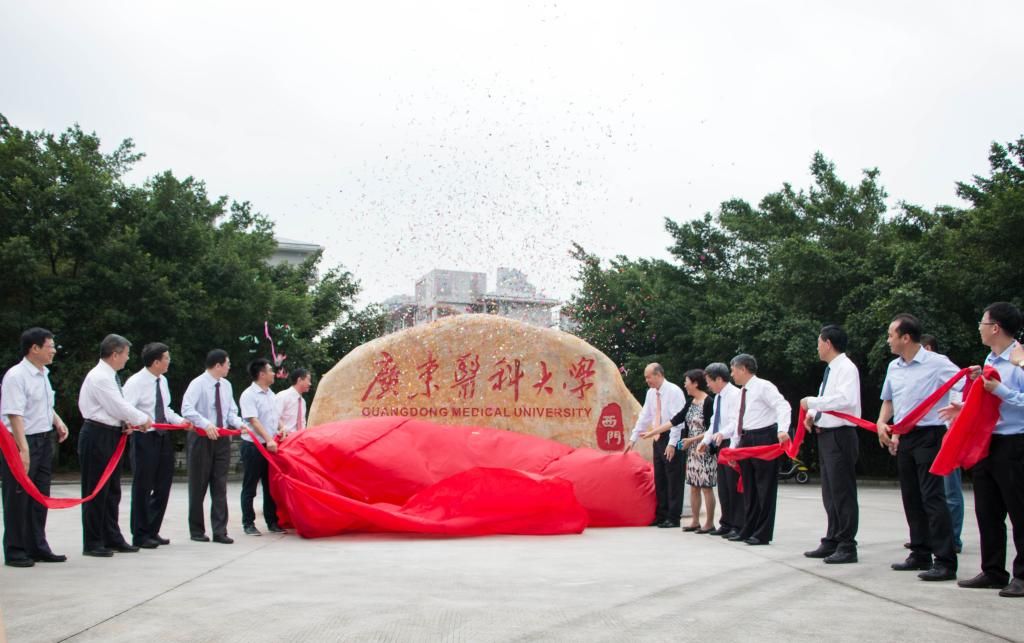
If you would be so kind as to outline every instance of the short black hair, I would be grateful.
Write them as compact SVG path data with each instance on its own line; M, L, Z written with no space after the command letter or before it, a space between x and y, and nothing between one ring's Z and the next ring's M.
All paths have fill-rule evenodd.
M921 339L921 344L928 349L934 352L939 352L939 344L936 336L931 334L922 334Z
M1005 302L995 302L986 307L984 312L988 314L991 321L996 323L1010 336L1015 338L1019 334L1022 324L1022 315L1019 309L1011 303Z
M131 346L131 342L122 336L115 334L108 334L102 341L100 345L100 358L105 359Z
M835 350L841 353L845 352L848 345L848 337L846 333L840 326L834 324L830 324L821 328L819 335L821 339L829 342Z
M728 366L721 362L715 362L707 365L707 366L704 370L706 378L728 381L730 380L730 372Z
M40 327L34 327L26 330L21 334L20 340L23 356L27 356L33 346L43 347L47 340L54 338L53 332Z
M289 380L291 385L295 385L298 381L310 375L310 371L307 369L299 367L289 372Z
M742 353L737 355L730 361L730 365L735 366L743 366L747 371L753 375L756 375L757 369L757 364L756 360L751 354Z
M165 344L157 342L153 342L145 345L142 350L142 357L143 365L148 368L156 361L161 360L163 355L169 351L169 347Z
M248 365L247 369L251 379L255 382L259 377L260 373L264 371L267 366L271 365L270 361L264 358L258 358L251 361Z
M223 364L228 360L228 353L222 349L214 349L209 351L205 360L205 365L207 369Z
M913 342L918 343L921 341L922 331L922 324L916 317L908 313L902 313L897 315L893 318L893 322L897 322L896 333L900 336L909 335Z
M684 378L689 379L697 385L698 389L704 392L708 392L708 389L705 371L701 369L697 368L695 369L691 369L685 372Z

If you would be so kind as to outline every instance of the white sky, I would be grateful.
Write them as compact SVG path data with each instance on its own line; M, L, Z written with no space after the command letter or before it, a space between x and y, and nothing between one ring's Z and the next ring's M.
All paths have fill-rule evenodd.
M0 2L0 111L22 129L60 131L75 122L100 135L108 150L129 136L147 156L130 178L137 182L164 170L205 180L211 194L249 201L276 223L278 235L326 245L326 265L343 264L362 281L364 303L413 290L413 280L434 267L489 271L500 265L520 268L550 296L569 297L577 264L567 257L572 240L599 254L668 257L664 217L687 221L736 196L754 202L786 181L806 188L811 155L818 149L836 163L844 180L857 181L863 168L878 167L891 198L927 206L957 204L953 183L987 171L988 145L1024 135L1023 2L829 2L807 1L689 3L677 2L289 2Z

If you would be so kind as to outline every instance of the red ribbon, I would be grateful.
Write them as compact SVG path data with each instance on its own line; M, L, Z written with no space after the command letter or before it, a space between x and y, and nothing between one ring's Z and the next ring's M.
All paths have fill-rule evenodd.
M90 494L83 498L54 498L43 494L34 484L25 471L16 442L6 426L0 420L0 449L13 476L29 496L48 509L61 509L72 508L93 500L107 482L119 464L126 446L128 434L122 434L115 450L104 470L96 486ZM156 423L152 427L161 430L186 430L190 426ZM218 434L225 437L241 435L241 430L218 428ZM201 435L205 435L205 431L197 431Z
M947 475L959 467L967 469L971 468L988 455L992 432L999 417L1001 399L985 389L980 377L973 382L965 399L964 405L958 416L944 436L942 445L929 470L934 475ZM984 378L1001 380L997 370L987 365L984 369Z

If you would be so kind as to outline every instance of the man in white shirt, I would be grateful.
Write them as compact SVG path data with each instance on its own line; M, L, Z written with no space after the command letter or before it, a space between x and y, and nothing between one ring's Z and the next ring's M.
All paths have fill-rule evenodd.
M241 395L239 403L242 418L270 453L277 453L276 435L279 429L279 420L274 393L269 389L275 378L274 368L268 360L261 358L250 363L248 369L253 382ZM242 523L245 534L253 536L261 535L255 524L255 514L253 506L257 484L261 484L263 493L263 513L269 531L276 534L285 532L277 525L276 505L270 493L268 462L253 443L248 431L242 433L241 455L244 470L241 497Z
M680 432L679 427L672 427L671 431L660 434L654 444L653 453L655 486L657 502L656 516L651 525L663 528L680 527L683 504L683 456L676 457L676 445ZM685 405L685 396L680 387L666 380L663 367L655 362L645 368L644 375L649 388L640 414L632 432L630 440L623 450L626 454L633 448L641 433L658 426L674 417Z
M100 344L100 361L87 375L81 387L78 404L84 422L79 437L79 455L81 470L81 491L83 497L91 493L98 483L106 466L114 453L122 433L130 433L133 429L146 430L152 426L152 420L148 414L137 409L124 398L117 372L123 369L129 358L130 341L119 335L110 334ZM84 555L98 557L111 557L115 551L123 553L137 552L139 548L130 544L124 539L118 524L118 516L121 493L119 468L115 468L112 476L93 500L82 505Z
M845 353L848 342L847 334L840 326L828 325L821 329L817 342L818 357L827 364L818 395L803 398L800 406L808 411L805 418L805 429L817 435L822 497L827 517L827 529L817 548L804 554L808 558L821 558L828 564L857 563L856 533L858 529L859 511L855 468L859 453L859 440L856 427L841 419L822 412L837 411L858 417L861 413L861 405L859 371Z
M204 504L208 488L211 496L210 514L213 542L228 544L235 542L227 534L228 509L226 492L230 455L230 437L220 438L216 428L240 429L242 425L230 382L225 378L230 370L230 360L225 350L215 349L209 352L205 361L206 371L191 381L182 399L182 415L197 428L186 436L189 494L189 525L191 541L209 542L210 538L205 535Z
M757 377L757 363L754 357L748 354L739 354L730 361L732 380L741 388L736 430L740 448L788 442L791 408L773 383ZM767 461L753 458L740 461L741 473L743 481L744 525L740 533L728 540L742 541L749 545L768 545L773 538L778 482L778 459Z
M715 394L714 411L711 430L707 432L698 448L698 453L702 454L709 448L718 449L729 439L729 447L736 428L736 413L738 409L740 390L729 381L730 374L729 367L719 361L708 365L704 370L709 389ZM709 534L727 538L738 535L743 526L744 518L743 500L737 489L739 474L729 466L718 465L718 492L721 509L720 526Z
M144 432L137 432L132 435L130 453L133 474L131 515L130 520L134 546L150 549L171 543L159 534L168 501L174 473L174 441L171 433L151 428ZM129 378L123 387L125 398L140 411L153 414L155 423L189 424L170 408L171 395L165 375L169 367L171 358L168 346L162 343L150 343L142 348L143 368Z
M311 388L311 374L306 368L296 368L289 373L289 380L292 385L276 394L276 407L278 412L282 436L304 429L306 425L306 412L307 406L303 397Z
M56 427L59 443L68 437L68 428L54 410L54 393L48 378L48 365L52 363L56 352L54 337L50 331L36 327L22 333L20 341L24 359L5 373L0 394L0 412L17 445L24 471L43 494L49 495L52 472L53 446L53 431ZM47 508L32 499L14 478L7 463L0 459L0 475L3 487L2 497L5 528L3 542L5 564L12 567L31 567L37 562L65 562L66 556L52 553L45 532Z

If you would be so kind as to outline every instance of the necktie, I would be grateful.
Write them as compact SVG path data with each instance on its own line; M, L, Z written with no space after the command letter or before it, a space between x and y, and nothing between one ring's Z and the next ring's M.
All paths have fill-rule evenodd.
M738 420L736 436L738 441L742 435L745 410L745 405L747 389L744 387L741 391L741 398L738 415Z
M159 379L157 379L156 384L155 401L156 399L155 410L155 414L154 416L157 423L166 423L167 421L165 410L165 404L163 398Z
M720 396L715 399L715 405L713 421L713 426L712 433L716 435L719 431L720 427L721 412L720 414L721 399Z
M303 400L300 394L298 401L298 414L296 424L296 430L302 430L304 423Z
M660 426L662 421L661 417L662 409L660 391L656 389L656 403L655 412L656 416L654 426Z
M220 393L220 388L221 384L218 380L215 385L215 398L216 420L216 425L219 429L224 426L223 419L223 414L222 403Z
M823 395L825 390L826 385L829 377L830 371L830 366L826 366L824 373L822 382L820 386L819 393L819 397ZM814 422L817 423L822 416L823 412L819 410L815 414L814 418Z

